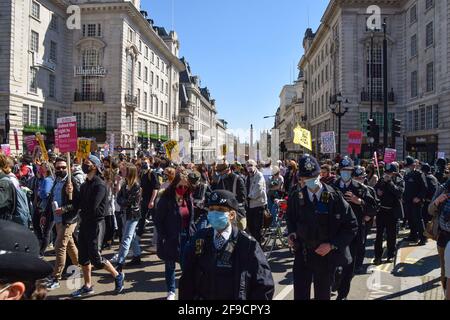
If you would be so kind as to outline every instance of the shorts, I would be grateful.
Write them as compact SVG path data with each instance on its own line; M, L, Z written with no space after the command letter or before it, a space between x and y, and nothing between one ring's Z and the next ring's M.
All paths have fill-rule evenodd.
M446 278L450 278L450 242L449 240L446 247L444 257L445 255L445 274Z
M103 241L104 232L105 228L105 220L94 222L88 221L84 223L82 222L80 226L78 238L79 256L79 261L80 265L85 266L91 264L97 269L102 269L107 261L101 256L99 246Z

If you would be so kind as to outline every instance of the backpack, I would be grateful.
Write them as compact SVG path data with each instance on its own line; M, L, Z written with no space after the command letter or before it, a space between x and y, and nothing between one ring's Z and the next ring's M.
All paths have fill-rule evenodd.
M12 182L7 176L1 179L4 180L8 180L12 189L14 193L13 200L13 210L10 219L14 222L24 226L28 228L31 222L31 216L29 203L27 194L24 190L20 189L16 189Z

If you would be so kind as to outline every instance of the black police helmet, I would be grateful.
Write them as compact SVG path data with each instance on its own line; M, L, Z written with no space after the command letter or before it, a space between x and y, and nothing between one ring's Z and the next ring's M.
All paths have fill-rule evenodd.
M354 167L354 163L350 157L346 156L340 161L339 166L339 168L342 169L346 168L353 169Z
M409 156L407 157L406 157L405 161L405 165L408 166L414 165L415 163L415 159L413 157Z
M317 160L313 157L309 155L305 155L299 159L298 166L298 175L297 173L298 178L304 177L305 178L310 178L317 177L320 173L320 166Z
M213 205L220 206L224 206L236 211L240 210L239 209L239 205L235 195L231 192L226 190L216 190L209 195L206 207L215 206Z

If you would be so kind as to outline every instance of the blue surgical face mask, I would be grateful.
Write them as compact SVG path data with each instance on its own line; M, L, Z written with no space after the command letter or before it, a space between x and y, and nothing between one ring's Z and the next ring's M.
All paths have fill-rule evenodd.
M208 214L208 220L212 227L214 229L217 231L221 231L227 228L229 222L228 217L229 219L229 214L228 212L214 211L209 211Z
M316 177L318 178L315 178L307 180L304 181L306 186L309 190L314 190L319 187L321 186L320 179L320 177Z
M351 180L352 176L351 177L351 172L347 171L341 171L341 174L340 175L344 182L347 182Z

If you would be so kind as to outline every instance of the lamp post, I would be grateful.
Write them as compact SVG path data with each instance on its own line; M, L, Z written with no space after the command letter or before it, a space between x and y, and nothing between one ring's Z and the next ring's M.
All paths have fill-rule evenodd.
M336 104L332 105L330 105L331 112L338 118L338 133L339 137L338 144L338 153L341 154L341 130L342 125L341 118L348 112L348 108L346 106L343 112L342 109L342 104L344 100L341 93L338 93L336 97L337 105L336 107ZM349 103L348 98L347 100L346 98L345 103Z
M194 163L194 154L193 150L194 140L195 130L191 130L193 129L189 130L190 134L191 146L190 145L191 159L191 163Z

